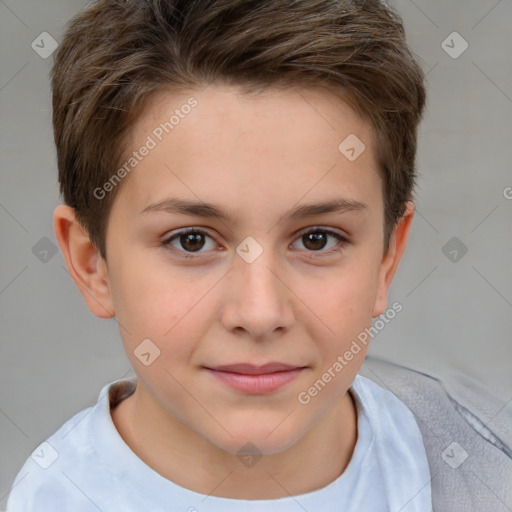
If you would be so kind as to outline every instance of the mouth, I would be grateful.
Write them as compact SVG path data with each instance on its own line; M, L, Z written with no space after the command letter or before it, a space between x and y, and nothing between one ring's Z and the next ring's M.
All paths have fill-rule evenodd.
M213 370L250 375L261 375L278 372L295 370L300 368L304 368L303 366L293 365L277 362L273 362L258 366L248 363L240 363L210 367L206 367Z
M211 367L204 367L211 375L224 384L239 391L250 394L264 394L276 391L295 379L295 378L308 367L291 365L280 363L270 363L260 366L256 366L246 363L237 363L239 364L226 365Z

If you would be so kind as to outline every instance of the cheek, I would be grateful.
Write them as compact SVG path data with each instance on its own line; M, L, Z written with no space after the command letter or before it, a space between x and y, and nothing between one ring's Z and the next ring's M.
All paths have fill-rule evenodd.
M310 310L318 315L319 319L324 321L326 332L334 331L333 336L347 335L352 329L365 326L371 321L373 306L377 284L377 272L370 265L352 264L338 270L333 270L322 279L317 281L316 286L302 287L302 294L303 300Z
M153 340L161 349L165 349L168 340L179 339L185 325L190 333L191 326L197 325L197 319L194 314L197 307L198 300L204 293L185 276L177 272L172 272L170 267L162 267L162 265L148 265L147 261L138 265L136 257L128 257L120 260L116 267L116 271L111 282L111 289L117 318L120 325L124 340L130 347L139 343L146 338Z
M319 312L320 321L314 318L310 326L309 338L314 341L318 357L316 369L310 380L313 394L317 388L322 390L315 402L320 407L327 407L342 396L357 374L365 358L369 345L365 330L371 326L375 286L373 280L362 270L360 277L355 271L342 278L334 279L323 293L316 294L311 300L317 302L310 309Z
M165 371L169 372L180 382L186 378L186 366L195 361L195 356L219 307L213 292L216 282L206 278L193 280L187 274L169 271L140 273L130 278L130 283L127 287L119 322L126 324L129 334L122 331L123 343L133 365L139 368L139 373L149 379L162 378L170 385L176 382ZM144 339L149 339L158 347L159 353L158 358L149 368L143 367L134 357L134 352Z
M116 313L125 316L127 321L135 322L147 320L149 328L157 319L172 325L173 317L180 317L180 311L187 307L187 297L194 293L190 286L190 279L187 283L183 275L176 271L169 265L165 265L165 261L160 258L149 258L144 250L137 251L123 251L123 257L118 257L115 267L114 284Z

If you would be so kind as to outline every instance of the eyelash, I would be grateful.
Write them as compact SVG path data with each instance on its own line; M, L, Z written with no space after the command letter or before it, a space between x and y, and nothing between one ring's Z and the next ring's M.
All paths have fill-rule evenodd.
M337 252L341 252L350 242L342 235L334 231L325 228L317 227L308 228L300 232L297 236L296 240L307 234L321 232L333 237L337 239L339 242L336 246L326 251L306 251L308 252L321 255L320 257L333 255ZM170 243L181 236L190 233L198 233L213 239L206 231L198 228L188 228L177 232L166 238L162 243L166 248L177 254L181 252L180 257L187 259L191 259L200 257L202 256L196 256L201 252L191 253L172 247ZM315 258L318 256L312 256Z

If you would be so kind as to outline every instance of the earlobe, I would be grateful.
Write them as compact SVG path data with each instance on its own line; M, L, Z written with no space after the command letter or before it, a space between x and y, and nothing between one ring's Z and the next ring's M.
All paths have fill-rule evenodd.
M404 214L396 226L391 236L387 254L383 258L379 269L378 286L372 315L374 318L385 312L387 306L388 292L402 256L406 248L415 211L415 207L412 202L408 202Z
M82 294L90 311L97 316L103 318L112 318L115 314L109 286L107 268L105 263L95 246L91 242L87 233L76 218L73 208L66 205L59 205L54 212L54 231L66 263L69 273Z

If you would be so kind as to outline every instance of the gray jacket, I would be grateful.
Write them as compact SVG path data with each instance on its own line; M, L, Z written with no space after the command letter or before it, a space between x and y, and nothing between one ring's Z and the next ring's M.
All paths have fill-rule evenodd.
M447 392L447 386L439 379L424 373L368 356L360 373L393 393L404 402L413 413L423 436L431 473L432 496L434 512L512 512L512 400L503 403L497 398L492 396L481 386L468 378L464 383L463 399ZM489 410L497 411L490 419ZM494 421L499 415L499 421Z

